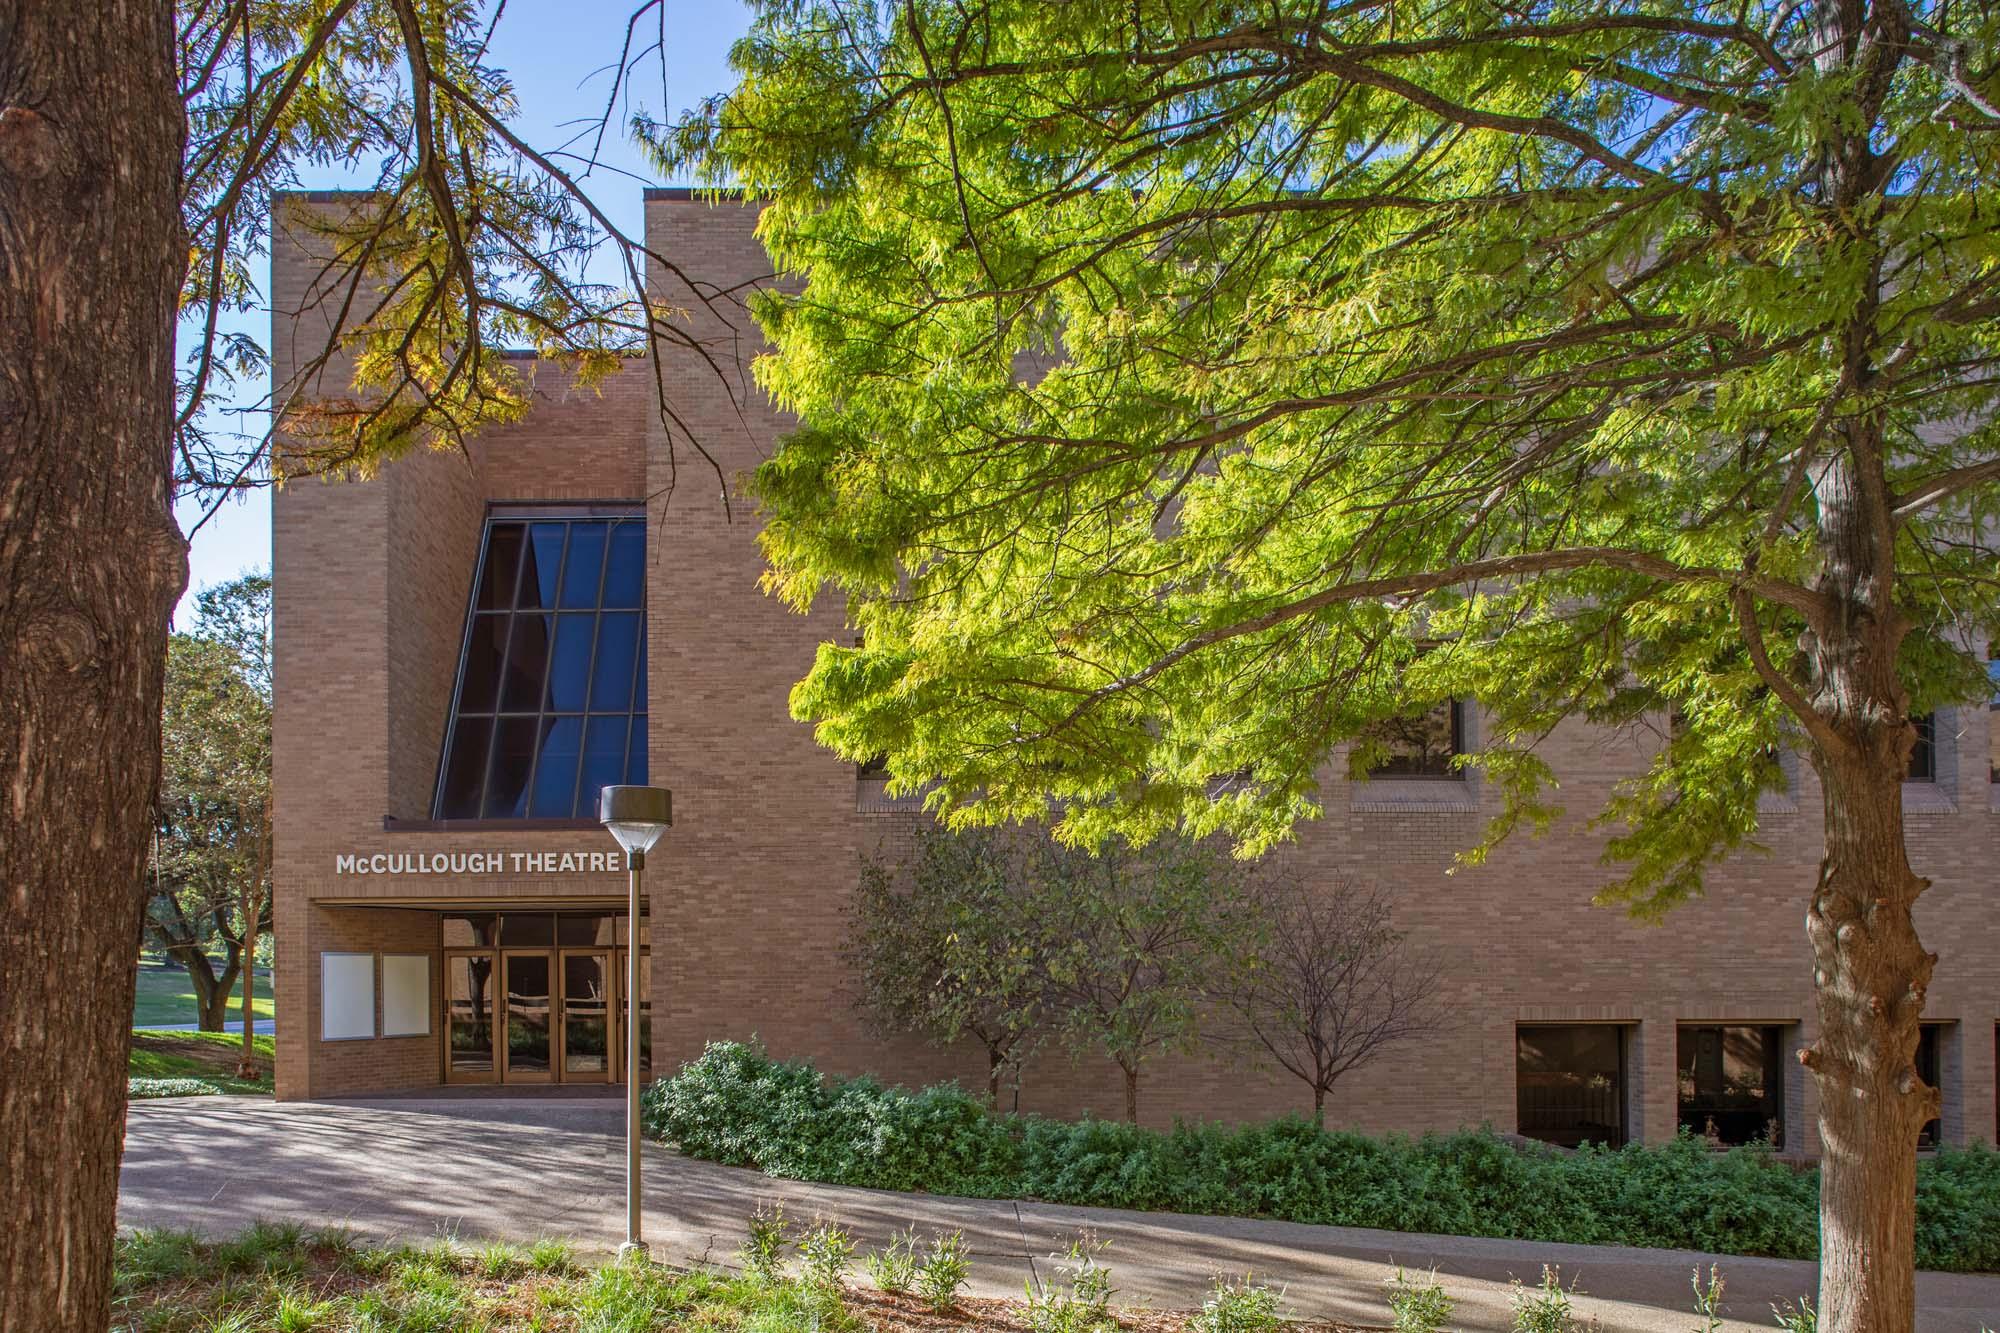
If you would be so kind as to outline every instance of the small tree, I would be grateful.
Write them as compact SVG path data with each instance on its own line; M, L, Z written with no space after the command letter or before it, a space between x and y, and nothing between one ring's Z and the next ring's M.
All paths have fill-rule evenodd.
M1315 1125L1324 1126L1326 1101L1337 1080L1392 1044L1438 1030L1446 1016L1437 999L1440 965L1435 957L1413 950L1391 923L1390 903L1380 891L1336 876L1331 883L1310 883L1294 873L1274 873L1258 885L1252 901L1257 938L1242 967L1230 970L1220 991L1250 1041L1312 1090Z
M1094 855L1048 840L1042 845L1035 877L1048 957L1048 986L1060 1010L1059 1029L1072 1050L1101 1049L1123 1072L1125 1119L1136 1124L1138 1081L1143 1064L1160 1053L1190 1047L1199 1037L1202 1006L1218 972L1226 973L1238 958L1244 921L1242 872L1219 848L1168 837L1141 850L1114 841Z
M845 951L859 981L861 1009L880 1032L914 1032L942 1046L970 1037L981 1045L987 1057L989 1099L997 1108L1003 1076L1011 1072L1017 1109L1021 1064L1043 1037L1048 1013L1045 973L1030 877L1033 844L1019 831L987 829L955 834L927 821L919 829L914 847L901 861L864 857Z

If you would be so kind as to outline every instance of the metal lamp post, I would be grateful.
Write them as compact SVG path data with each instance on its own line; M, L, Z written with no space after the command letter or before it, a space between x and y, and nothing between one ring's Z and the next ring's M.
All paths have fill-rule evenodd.
M640 1044L640 922L642 879L646 853L672 823L671 793L666 789L648 786L612 785L601 789L600 820L625 852L628 875L628 901L626 1059L626 1237L619 1250L619 1258L645 1257L648 1248L642 1238L639 1092Z

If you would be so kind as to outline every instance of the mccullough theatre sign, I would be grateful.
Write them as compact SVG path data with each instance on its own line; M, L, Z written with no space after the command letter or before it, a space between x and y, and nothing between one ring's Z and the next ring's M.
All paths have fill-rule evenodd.
M506 874L529 875L615 873L625 870L623 853L616 851L563 852L547 851L495 851L487 852L338 854L335 859L336 875L469 875Z

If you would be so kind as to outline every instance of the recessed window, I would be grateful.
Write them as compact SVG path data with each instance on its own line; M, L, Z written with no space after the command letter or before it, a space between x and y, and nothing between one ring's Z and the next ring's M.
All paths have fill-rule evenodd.
M1943 1093L1942 1041L1945 1025L1934 1023L1920 1024L1920 1036L1914 1063L1918 1075L1927 1084ZM1942 1143L1941 1120L1934 1118L1925 1124L1919 1134L1918 1147L1920 1151L1936 1149Z
M592 814L602 785L647 781L646 650L643 602L645 537L643 511L592 507L492 514L486 525L434 807L439 819L572 818Z
M1626 1103L1627 1027L1613 1024L1522 1026L1517 1028L1517 1131L1523 1136L1572 1148L1586 1142L1617 1146L1624 1145L1629 1135Z
M1910 719L1916 731L1916 740L1911 751L1906 781L1932 783L1937 779L1936 721L1935 713L1927 713Z
M1401 715L1373 723L1361 733L1376 756L1366 770L1369 776L1384 778L1457 779L1464 776L1453 760L1466 751L1465 702L1451 699L1416 713Z
M1988 674L1992 689L1989 702L1989 782L2000 783L2000 657L1988 662Z
M856 766L857 781L884 781L888 776L887 763L888 757L885 753L876 755Z
M1776 1148L1783 1148L1783 1029L1777 1026L1687 1025L1678 1031L1678 1121L1681 1127L1720 1145L1733 1146L1762 1141Z

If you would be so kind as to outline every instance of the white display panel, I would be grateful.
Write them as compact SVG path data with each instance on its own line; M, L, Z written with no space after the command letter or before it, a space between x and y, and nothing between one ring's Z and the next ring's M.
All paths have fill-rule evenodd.
M374 958L373 954L324 952L321 956L322 992L322 1036L324 1040L345 1040L375 1037L375 1009Z
M429 1035L431 1012L429 956L422 954L384 954L382 958L382 1036L387 1037Z

